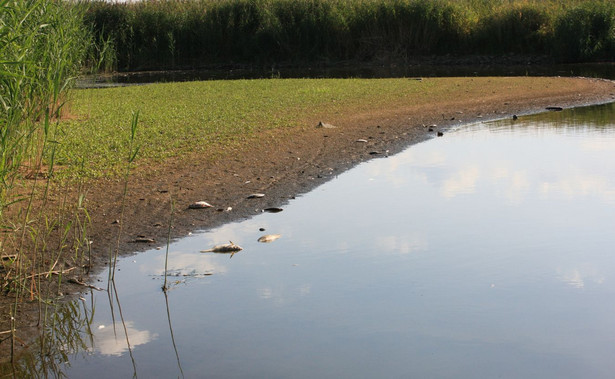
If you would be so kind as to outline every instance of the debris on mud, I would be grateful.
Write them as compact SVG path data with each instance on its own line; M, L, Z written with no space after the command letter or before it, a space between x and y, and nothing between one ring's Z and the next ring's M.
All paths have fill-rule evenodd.
M263 209L264 212L273 213L278 213L283 211L283 209L282 208L274 207L271 207Z
M189 205L189 209L201 209L208 208L212 207L212 205L204 201L198 201Z

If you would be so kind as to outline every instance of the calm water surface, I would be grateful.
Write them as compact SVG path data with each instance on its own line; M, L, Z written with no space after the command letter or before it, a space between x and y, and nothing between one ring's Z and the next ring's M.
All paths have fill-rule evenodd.
M615 369L615 130L615 106L606 105L463 127L440 138L413 146L401 154L367 162L287 204L282 213L262 215L189 237L171 245L169 263L173 284L166 298L161 289L165 250L155 250L121 260L111 301L105 292L96 292L78 304L90 319L90 328L60 339L78 342L65 348L67 360L57 368L72 378L144 377L283 378L497 378L611 378ZM233 256L198 252L231 239L245 249ZM270 244L257 243L257 238L266 233L282 234L281 238Z
M251 69L180 70L137 72L125 72L108 75L99 75L79 78L76 85L81 88L99 88L113 86L144 84L159 82L176 82L202 80L266 79L271 78L392 78L425 77L476 76L579 76L615 79L615 64L608 63L542 65L538 64L512 65L495 64L487 62L483 64L445 64L441 65L427 64L368 66L352 66L316 68L273 68L269 70Z

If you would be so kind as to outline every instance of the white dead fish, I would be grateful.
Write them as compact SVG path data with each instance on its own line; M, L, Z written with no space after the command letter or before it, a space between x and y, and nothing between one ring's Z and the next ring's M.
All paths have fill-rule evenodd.
M262 198L266 195L265 194L259 193L254 193L249 195L248 194L247 199Z
M269 243L274 241L281 237L281 235L279 234L267 234L269 235L264 235L260 237L257 241L263 243Z
M190 204L189 207L191 209L201 209L208 208L212 207L212 205L204 201L197 201L197 202Z
M324 124L321 120L317 126L317 128L324 128L328 129L337 128L336 126L331 124L325 123Z
M227 244L217 245L209 249L205 250L201 250L201 252L206 253L204 252L223 253L231 253L231 258L234 253L243 250L242 248L231 241L228 241L231 243Z

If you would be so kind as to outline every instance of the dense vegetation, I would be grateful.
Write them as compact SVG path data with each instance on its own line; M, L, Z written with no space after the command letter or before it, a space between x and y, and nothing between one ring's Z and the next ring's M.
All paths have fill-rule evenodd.
M203 66L211 64L247 63L254 64L334 62L345 61L369 61L386 58L405 59L428 55L490 55L513 54L550 56L560 61L581 61L611 59L615 54L615 2L606 0L292 0L159 0L128 3L95 2L86 16L86 23L93 26L98 40L111 42L114 47L117 68L121 70Z
M54 158L57 147L62 143L58 134L59 114L67 98L66 91L84 66L90 46L91 31L83 27L84 7L66 2L50 0L0 0L0 256L0 291L15 294L16 300L26 296L31 299L39 297L41 286L40 272L51 272L63 259L62 255L72 248L69 234L73 229L75 219L66 214L64 219L51 217L46 201L46 190L54 171ZM18 300L11 309L11 336L14 337L14 323ZM48 245L52 233L61 235L53 246Z
M35 171L35 166L40 165L44 150L53 149L50 143L55 137L54 121L65 101L65 91L84 65L89 46L90 31L83 28L83 7L67 3L49 0L0 0L0 204L0 216L3 209L15 175L23 164Z

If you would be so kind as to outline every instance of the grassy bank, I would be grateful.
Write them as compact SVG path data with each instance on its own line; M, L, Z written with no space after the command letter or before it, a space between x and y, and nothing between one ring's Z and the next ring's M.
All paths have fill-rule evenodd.
M281 63L311 64L355 60L407 59L428 55L493 55L510 54L549 55L561 61L580 61L610 59L615 55L615 3L607 0L344 0L187 0L172 1L159 0L126 4L94 3L87 15L87 24L94 26L98 41L108 41L114 46L116 67L121 70L202 66L212 64L248 64L267 65Z
M279 128L303 127L306 120L320 114L333 114L341 112L353 112L366 106L390 105L401 99L418 98L423 91L445 91L454 85L454 80L434 87L435 82L425 83L401 79L381 80L334 79L318 80L251 80L172 83L94 90L81 90L74 93L71 109L74 119L61 123L65 142L56 155L57 165L76 168L80 157L85 154L88 172L94 176L115 176L121 169L128 147L126 122L133 109L140 109L140 125L137 140L145 142L140 151L140 161L150 160L159 161L169 157L212 150L262 131ZM65 173L73 173L68 168Z
M172 157L190 156L191 153L221 151L268 130L290 131L313 126L321 119L334 120L341 115L368 114L375 111L402 109L412 105L417 107L463 97L469 94L487 94L507 88L511 91L520 88L567 88L570 79L536 78L444 78L419 81L406 79L279 79L166 83L140 86L74 91L71 104L71 118L61 123L63 142L59 147L55 157L59 172L67 177L85 174L92 177L117 177L121 172L129 147L129 120L134 109L140 109L140 125L135 139L141 143L138 164L145 167ZM81 164L85 156L85 167Z

